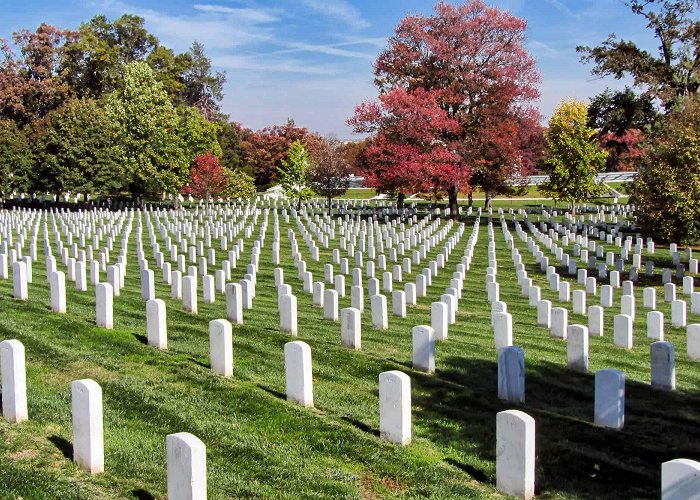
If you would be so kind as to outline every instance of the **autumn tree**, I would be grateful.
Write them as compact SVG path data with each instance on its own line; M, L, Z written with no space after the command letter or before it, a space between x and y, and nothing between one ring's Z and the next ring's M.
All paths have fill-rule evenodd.
M397 207L402 208L405 196L411 192L438 192L451 182L465 182L467 173L456 168L460 158L454 151L455 143L446 144L436 139L458 131L459 125L457 121L449 118L448 113L440 107L433 94L420 88L410 91L400 88L395 88L380 96L378 101L365 103L357 107L354 115L349 121L356 132L375 134L373 141L364 153L365 162L364 167L365 184L378 191L397 195Z
M435 5L435 14L430 16L416 15L403 19L390 39L388 48L380 54L375 64L375 82L382 97L394 90L406 92L406 99L422 100L421 108L435 114L433 107L439 108L444 114L443 122L432 128L433 138L424 136L418 145L413 139L404 140L400 135L385 134L378 130L379 141L373 146L376 152L379 146L389 162L416 169L413 179L421 179L423 189L441 183L448 196L452 216L457 217L457 193L468 189L470 175L477 165L486 168L516 163L518 157L508 138L498 139L498 131L517 129L507 125L532 112L529 103L538 97L539 76L534 61L524 48L526 22L504 11L486 6L481 0L469 0L456 6L441 2ZM482 147L486 141L493 147L488 157L482 154ZM397 154L408 155L403 161ZM356 113L367 114L360 107Z
M278 181L278 172L283 160L287 157L290 146L296 141L300 141L306 146L319 139L316 135L310 134L306 128L297 127L293 120L289 120L283 125L276 125L257 131L243 131L243 149L248 163L255 177L256 186L266 188Z
M591 72L598 76L612 76L618 80L627 77L632 77L635 86L643 89L645 93L659 99L668 110L682 97L696 94L700 89L700 21L698 17L698 0L632 0L624 2L633 13L643 18L650 32L659 41L659 52L655 55L641 48L633 41L618 39L614 33L609 35L606 41L597 47L579 46L576 50L583 54L582 62L595 64Z
M4 200L14 191L25 192L31 187L29 178L32 168L32 150L29 141L24 132L20 130L16 123L11 120L0 120L0 190Z
M71 94L71 88L58 68L65 44L75 38L76 34L68 30L64 30L42 23L35 32L24 29L13 34L13 43L19 50L19 56L14 52L10 43L4 39L0 39L0 113L0 119L13 119L21 128L37 118L41 118L67 101Z
M648 150L638 161L638 175L631 187L631 200L639 209L639 221L649 233L662 240L680 243L697 244L700 240L700 148L700 97L696 96L685 99L663 121L662 125L652 133L647 144Z
M220 164L219 158L210 152L206 152L195 159L194 164L191 170L191 177L189 182L183 187L182 192L204 200L208 205L210 198L223 195L228 187L229 181L226 170Z
M61 107L49 113L45 118L35 121L31 127L31 138L34 154L33 182L35 189L51 192L59 195L64 192L100 194L108 194L119 190L122 185L122 180L118 167L118 149L115 145L111 131L111 125L101 105L90 99L73 99Z
M547 155L545 161L545 173L549 175L548 181L542 185L543 191L555 199L571 203L574 214L576 203L593 195L601 194L604 188L595 182L595 175L603 169L607 155L598 145L595 130L587 126L587 105L581 101L572 100L561 102L556 108L549 122L549 127L546 135Z
M312 190L327 199L329 213L332 213L332 198L343 194L349 189L349 178L351 172L344 149L343 143L335 137L328 137L319 142L315 148L309 152L313 162L307 173L307 180Z
M176 132L179 125L178 115L161 84L156 80L153 70L144 62L134 62L126 65L123 80L119 85L117 90L107 96L105 109L112 128L119 155L120 172L134 201L140 204L147 192L163 192L178 193L189 175L189 159Z
M280 184L289 198L296 200L297 210L301 208L302 201L309 199L313 193L307 184L307 171L311 165L311 159L307 150L301 141L297 140L292 143L290 147L286 158L282 160L282 164L278 171Z

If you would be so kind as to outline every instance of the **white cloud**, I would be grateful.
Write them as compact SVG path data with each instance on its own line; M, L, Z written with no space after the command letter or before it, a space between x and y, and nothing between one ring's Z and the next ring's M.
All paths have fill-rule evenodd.
M192 15L172 15L151 9L141 8L118 1L106 0L103 4L104 10L119 14L127 12L144 18L149 31L153 32L162 42L177 51L184 51L196 40L203 44L207 50L227 49L273 39L272 28L279 19L270 10L247 8L235 9L214 5L197 4L195 7L196 13Z
M354 43L342 43L321 45L296 42L291 42L286 45L290 48L273 52L273 54L286 54L298 52L309 52L335 56L359 59L374 60L375 55L363 52L353 51L339 48L339 47L351 45L357 45Z
M370 23L362 17L359 11L345 0L302 0L304 5L317 12L328 17L342 22L356 29L361 29L369 27Z
M192 7L200 12L217 13L234 16L238 22L259 23L269 23L279 21L278 17L274 15L269 11L263 9L245 8L234 8L225 6L206 4L196 4Z

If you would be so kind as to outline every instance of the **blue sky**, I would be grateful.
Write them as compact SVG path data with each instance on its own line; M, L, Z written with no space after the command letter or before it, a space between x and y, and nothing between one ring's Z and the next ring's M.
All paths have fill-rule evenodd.
M203 43L216 68L228 72L223 111L245 126L256 129L292 118L300 125L325 135L333 133L342 138L351 138L351 132L344 123L359 102L377 96L372 81L372 63L401 18L413 13L430 13L435 2L424 0L147 0L0 0L0 37L10 37L12 32L20 28L34 29L42 22L72 29L100 12L113 20L125 12L145 17L147 28L165 44L177 51L185 51L195 39ZM590 74L590 68L581 64L574 48L579 44L594 45L603 41L611 31L654 51L656 45L646 30L642 19L632 14L620 0L491 0L489 4L509 11L528 22L527 47L537 60L542 77L540 109L546 118L560 99L573 97L585 100L607 87L620 88L624 84L613 79L595 80Z

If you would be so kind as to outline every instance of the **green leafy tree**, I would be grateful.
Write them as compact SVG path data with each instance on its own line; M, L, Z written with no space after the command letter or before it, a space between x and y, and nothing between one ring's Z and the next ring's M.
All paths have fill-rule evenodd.
M254 178L242 171L238 170L226 170L226 174L228 181L228 183L224 191L223 195L231 199L247 199L256 195L256 188L254 182Z
M544 192L556 199L570 202L575 213L575 204L591 196L602 194L604 187L595 183L595 175L603 169L608 154L599 147L595 130L587 126L587 105L580 100L562 101L555 110L549 122L549 129L546 134L545 139L547 154L544 164L544 172L549 175L549 179L543 186Z
M654 105L653 98L645 94L637 95L630 87L620 91L615 91L608 89L592 98L588 110L588 126L597 129L600 134L612 133L621 137L629 130L633 129L646 130L658 120L660 116Z
M649 233L660 239L672 242L693 244L700 242L700 97L689 98L675 109L664 119L663 125L649 138L647 154L642 156L638 166L639 173L631 187L631 202L637 205L639 212L639 221Z
M177 133L180 122L178 115L161 84L157 81L153 71L145 62L134 62L125 65L123 80L116 91L109 94L106 99L106 113L112 125L116 144L119 152L119 164L122 177L135 202L141 204L144 196L147 192L165 191L173 194L178 193L189 176L189 158L182 144L182 140Z
M218 140L222 150L221 161L222 166L230 170L241 170L250 175L254 174L252 167L246 161L246 153L243 141L244 131L239 123L231 122L219 122L219 129L217 135Z
M297 200L297 209L300 209L302 201L309 199L313 195L313 191L307 186L307 179L306 175L307 171L311 165L310 155L300 140L296 140L291 144L286 158L282 160L282 166L278 168L278 173L280 184L289 198Z
M66 192L100 194L105 194L118 191L122 183L117 163L119 159L109 121L101 105L90 99L73 99L60 108L51 112L44 119L33 122L31 138L35 153L34 185L38 189L58 194Z
M13 191L26 191L30 188L29 177L32 167L32 152L29 141L26 135L20 130L15 122L11 120L0 120L0 187L3 199L7 198Z
M206 120L202 115L198 109L190 106L181 106L176 109L179 118L178 129L178 134L181 138L184 151L188 159L188 164L192 164L196 158L208 152L217 157L222 156L222 150L217 137L220 127L219 123Z
M617 38L615 34L610 34L607 40L597 47L579 46L576 50L584 54L581 61L594 63L593 74L599 76L612 76L618 79L629 77L633 78L635 86L642 88L650 95L660 99L669 110L680 97L696 94L700 89L700 21L698 15L698 0L632 0L625 3L633 13L642 17L651 33L659 41L659 53L655 55L637 46L635 42Z
M223 87L226 77L224 72L212 72L211 61L204 53L204 48L200 43L195 41L188 53L190 64L184 71L182 76L185 88L183 93L186 104L197 108L207 120L215 120L220 112L220 103L223 98Z
M61 63L62 72L78 96L99 97L116 89L120 85L123 67L132 62L145 60L158 45L158 39L146 30L143 17L125 14L111 23L104 15L96 16L79 27L79 37L74 41L66 45Z

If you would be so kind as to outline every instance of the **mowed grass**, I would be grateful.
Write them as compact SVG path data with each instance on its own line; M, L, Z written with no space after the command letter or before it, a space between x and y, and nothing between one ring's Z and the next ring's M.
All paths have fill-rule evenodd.
M181 303L170 298L170 286L163 285L145 234L144 250L156 277L156 295L167 303L169 350L160 351L145 345L145 306L141 299L135 250L136 223L130 240L126 287L114 305L115 329L110 331L94 327L94 287L81 294L68 282L68 315L51 314L42 254L33 267L34 277L26 304L12 299L11 281L0 281L0 339L17 338L26 346L30 421L20 424L0 423L0 482L3 498L163 498L166 494L165 435L176 432L192 432L206 444L209 498L482 498L495 496L496 412L519 407L537 421L537 492L544 498L587 498L658 497L661 462L677 457L700 459L700 364L685 359L685 330L667 327L667 339L676 345L678 392L664 393L649 388L649 344L639 287L633 351L612 348L612 310L606 310L604 338L591 337L591 374L579 374L566 369L566 343L549 337L548 330L536 326L536 312L521 295L498 220L494 222L502 297L514 319L514 343L526 351L526 404L515 405L497 400L497 365L485 288L487 217L483 216L473 264L466 278L456 325L450 327L449 339L436 345L436 373L430 376L411 369L411 327L430 322L430 302L439 299L464 251L473 222L471 218L445 269L434 280L428 296L409 308L408 318L393 318L389 299L389 331L372 329L367 296L362 321L362 352L341 348L339 323L322 321L322 310L313 306L310 294L304 294L291 258L287 229L292 226L314 280L321 280L332 249L322 250L320 262L313 262L294 221L280 223L282 267L299 303L299 338L312 348L315 409L306 409L285 401L283 345L292 338L280 332L271 260L273 221L271 216L261 257L254 309L245 312L245 323L233 329L234 376L228 380L209 371L208 321L226 317L223 295L211 306L199 301L199 315L184 314ZM71 463L70 381L92 377L103 387L106 473L90 477ZM378 373L394 369L405 371L412 379L413 443L403 448L378 439ZM594 370L611 367L622 370L627 378L626 426L620 433L592 425ZM554 305L558 305L524 244L515 238L530 275ZM232 275L235 280L242 278L258 225ZM585 317L573 314L568 303L570 323L587 321ZM346 297L340 299L340 308L350 306L348 275ZM659 307L670 319L670 309L659 294ZM426 260L403 280L415 279ZM227 256L217 246L217 264ZM619 291L613 309L619 310Z

